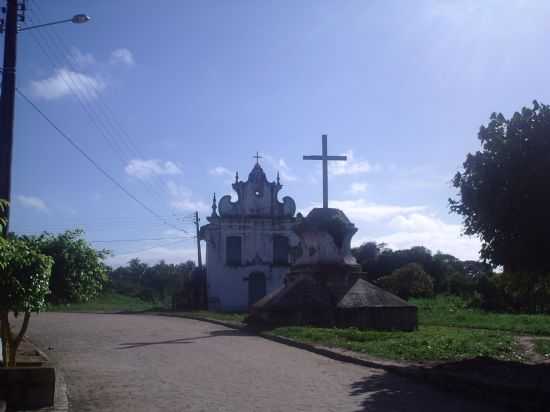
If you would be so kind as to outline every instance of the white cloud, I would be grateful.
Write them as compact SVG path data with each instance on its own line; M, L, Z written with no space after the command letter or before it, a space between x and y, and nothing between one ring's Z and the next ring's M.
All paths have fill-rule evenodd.
M299 179L294 175L292 174L286 162L283 158L280 158L279 161L279 170L278 170L283 181L296 181Z
M298 179L291 171L291 169L286 162L284 158L279 158L278 160L273 157L269 155L264 155L263 157L267 163L274 171L279 172L280 176L283 181L291 182L292 181L297 181Z
M436 217L420 213L413 213L406 215L399 215L394 217L389 223L388 227L389 231L394 230L394 232L374 239L378 242L387 243L390 248L397 249L409 248L413 246L425 246L434 252L439 251L450 253L461 259L468 259L477 260L479 257L480 243L479 238L462 236L462 225L447 223Z
M368 161L364 160L355 159L354 154L352 150L349 150L342 154L348 157L346 161L329 161L329 173L334 176L353 175L367 173L373 171L378 171L381 167L377 165L371 165Z
M358 194L365 193L367 190L367 184L365 183L357 182L353 182L350 187L349 192L353 194Z
M41 80L31 81L31 93L36 97L42 98L50 100L60 98L72 94L83 95L90 98L97 98L99 94L106 86L104 81L98 76L91 76L86 74L73 71L66 68L61 68L56 70L51 77Z
M90 53L85 53L81 52L78 48L72 46L70 53L67 57L72 63L72 64L81 69L94 65L96 61L95 57Z
M422 211L427 208L424 206L405 206L380 204L368 202L364 199L360 198L361 199L349 200L333 200L328 203L330 207L341 209L352 221L374 222L389 219L398 215Z
M230 170L222 166L217 166L209 171L210 176L211 175L218 176L232 176L233 174Z
M16 198L17 200L22 206L30 208L41 211L46 211L49 209L48 208L45 202L41 199L37 197L31 196L17 195Z
M194 200L192 196L192 192L188 189L184 187L178 185L172 181L167 182L167 188L170 195L171 196L170 205L172 207L179 210L194 211L209 211L209 205L204 202L200 200Z
M125 168L125 171L128 175L140 178L146 178L157 175L176 175L182 173L181 169L173 161L162 161L158 159L151 159L147 160L137 159L132 159Z
M134 66L135 62L132 52L126 48L121 48L114 50L111 54L110 60L109 60L111 64L123 64L129 66Z

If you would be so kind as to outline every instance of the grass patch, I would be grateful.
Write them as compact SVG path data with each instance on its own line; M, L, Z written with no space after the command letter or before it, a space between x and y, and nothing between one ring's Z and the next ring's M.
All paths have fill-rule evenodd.
M549 361L550 357L550 340L544 339L538 339L534 340L535 351Z
M188 313L191 315L200 316L206 318L215 319L213 320L229 321L238 322L242 323L248 314L247 313L229 312L217 312L202 310L194 311Z
M419 324L425 326L447 326L467 328L476 328L505 331L521 334L532 335L550 336L550 315L536 314L538 315L520 314L498 313L488 312L477 309L468 308L466 302L462 299L458 297L446 296L437 296L439 297L428 299L412 299L411 303L417 305L419 310Z
M293 339L302 342L346 349L382 358L397 360L420 361L460 360L480 356L487 356L499 359L518 360L522 358L518 351L519 348L512 334L486 330L463 329L433 326L424 326L413 332L364 331L355 329L347 329L303 327L284 327L273 330L273 334Z
M54 312L107 312L130 311L142 311L154 309L157 305L151 302L146 302L138 298L112 292L108 292L99 296L94 300L89 302L68 304L53 305L49 305L47 311Z

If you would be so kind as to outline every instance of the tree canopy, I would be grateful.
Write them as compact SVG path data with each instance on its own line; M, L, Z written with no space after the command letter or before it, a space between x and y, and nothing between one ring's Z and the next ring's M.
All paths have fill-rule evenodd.
M449 199L451 211L463 216L466 235L480 235L482 243L481 257L495 266L503 266L506 271L515 271L550 272L550 262L547 258L547 240L550 236L550 221L548 217L548 205L550 201L550 186L547 179L550 175L550 106L533 101L533 108L523 108L520 113L516 112L509 120L502 115L493 113L487 126L481 126L478 137L481 142L481 149L473 154L468 154L463 164L464 170L457 173L453 180L454 187L458 189L458 199Z
M82 229L69 230L57 235L47 233L37 236L25 236L20 238L37 248L42 253L53 258L54 262L50 282L51 295L50 300L56 303L64 303L88 301L100 293L107 279L107 266L102 262L109 252L105 250L95 250L84 238Z
M408 299L412 297L429 297L433 295L434 291L432 278L425 272L422 266L417 263L410 263L398 269L397 269L389 275L382 277L377 280L377 284L383 288L388 290L404 299Z
M184 284L190 281L192 273L195 268L194 262L190 261L183 263L175 264L171 264L161 261L154 265L149 265L136 258L129 261L127 265L116 268L109 273L110 287L118 293L139 297L145 300L155 300L164 303L178 290L182 288Z

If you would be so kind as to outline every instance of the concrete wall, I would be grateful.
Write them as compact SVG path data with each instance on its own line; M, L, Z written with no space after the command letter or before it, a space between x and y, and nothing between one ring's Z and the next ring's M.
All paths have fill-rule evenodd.
M53 405L54 401L55 385L55 372L54 368L48 367L16 367L14 368L0 368L0 399L6 400L9 407L19 409L35 409Z

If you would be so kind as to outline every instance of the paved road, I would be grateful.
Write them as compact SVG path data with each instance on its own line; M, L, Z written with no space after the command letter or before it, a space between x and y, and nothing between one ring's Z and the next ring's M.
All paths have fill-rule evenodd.
M219 326L197 321L159 316L46 313L32 316L29 337L46 350L52 359L59 364L67 382L71 411L100 411L135 412L148 411L379 411L491 411L487 406L467 402L452 394L437 391L432 386L416 384L400 377L373 369L342 363L307 352Z

